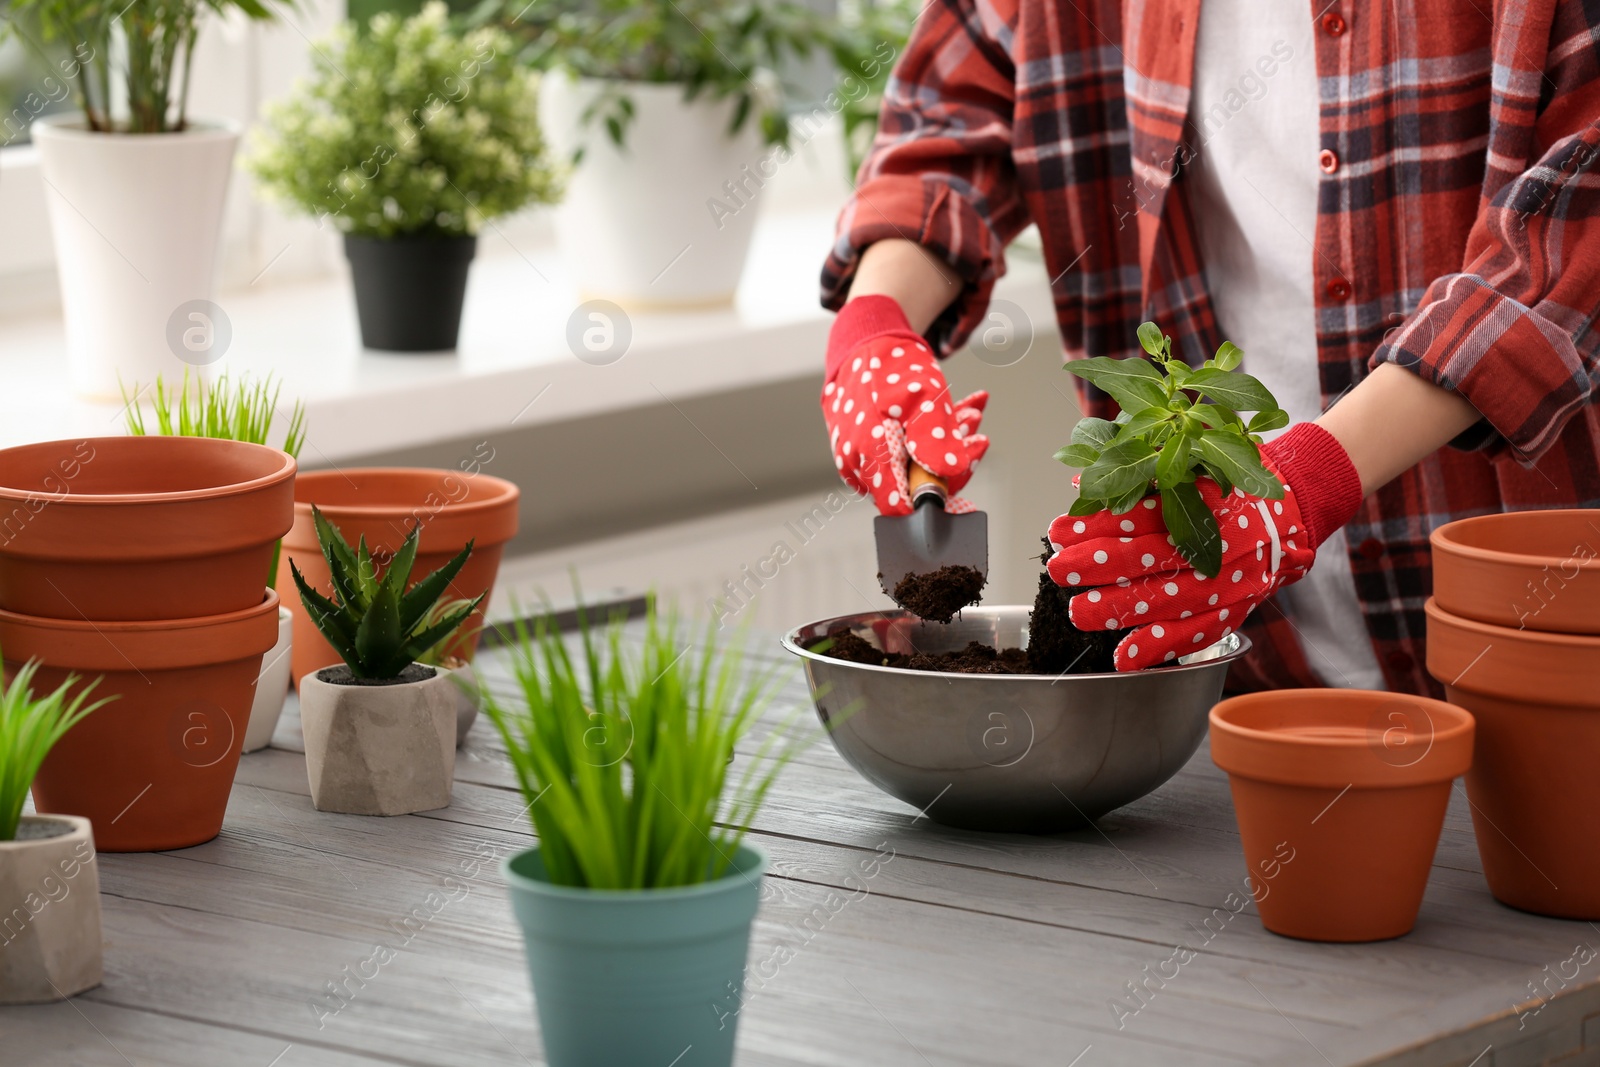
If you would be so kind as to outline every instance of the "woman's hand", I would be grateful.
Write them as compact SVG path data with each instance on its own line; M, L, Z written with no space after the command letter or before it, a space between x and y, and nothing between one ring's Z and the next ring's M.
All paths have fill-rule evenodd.
M838 314L830 334L826 381L821 400L836 465L844 481L859 492L871 495L883 515L911 514L906 472L910 459L945 481L952 495L945 507L951 512L971 510L971 504L954 496L969 480L974 466L988 448L988 439L977 432L988 396L984 391L953 402L934 353L910 325L897 302L883 295L853 298Z
M1251 611L1276 590L1299 579L1313 563L1317 546L1354 515L1363 496L1360 478L1340 442L1316 424L1300 424L1261 448L1263 464L1285 484L1283 500L1266 500L1235 489L1226 496L1212 480L1202 477L1196 484L1207 507L1216 515L1222 541L1222 566L1216 578L1200 576L1174 548L1155 497L1148 497L1127 514L1060 515L1052 524L1048 535L1054 552L1046 567L1057 585L1094 587L1074 597L1069 606L1072 621L1080 630L1131 629L1114 652L1119 672L1157 666L1231 635Z

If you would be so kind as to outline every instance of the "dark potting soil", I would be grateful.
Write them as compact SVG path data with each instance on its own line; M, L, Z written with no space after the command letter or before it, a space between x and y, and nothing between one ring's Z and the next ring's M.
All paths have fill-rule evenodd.
M341 664L318 671L316 676L319 680L330 684L364 686L387 686L419 682L435 676L435 668L417 663L411 663L397 677L388 679L365 679L355 677L348 665Z
M975 641L971 642L962 650L936 654L924 653L885 653L846 628L839 628L828 635L829 647L817 649L830 657L860 664L886 666L921 671L952 673L1013 674L1029 673L1026 653L1019 649L998 650Z
M1116 646L1129 631L1124 629L1085 633L1071 623L1068 608L1071 598L1089 587L1058 587L1046 572L1042 572L1030 621L1028 649L998 649L973 641L964 650L935 654L886 653L844 627L829 633L830 647L817 649L830 657L856 663L944 673L1031 674L1080 674L1112 672L1115 668L1113 654ZM898 586L895 599L924 619L932 618L900 600Z
M933 572L905 575L889 593L900 606L927 621L949 623L959 610L977 602L986 581L985 574L974 568L957 565L946 565Z

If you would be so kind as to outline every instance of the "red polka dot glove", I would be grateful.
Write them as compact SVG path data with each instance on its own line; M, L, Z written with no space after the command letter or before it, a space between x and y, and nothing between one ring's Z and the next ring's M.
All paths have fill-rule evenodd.
M1216 578L1208 579L1196 572L1173 546L1154 494L1123 516L1106 511L1082 517L1062 515L1053 522L1048 535L1054 552L1046 567L1057 585L1094 587L1073 597L1068 607L1072 621L1081 630L1132 629L1118 644L1113 658L1119 672L1156 666L1203 648L1233 633L1253 609L1278 589L1299 579L1313 563L1317 546L1354 516L1363 496L1360 479L1343 448L1332 435L1313 423L1302 423L1261 448L1263 464L1285 484L1283 500L1270 500L1248 495L1236 488L1225 498L1216 483L1202 476L1196 484L1204 501L1216 516L1222 539L1222 566Z
M830 333L822 407L837 468L845 482L858 492L872 496L881 515L910 515L907 475L909 459L946 481L950 494L945 510L952 512L971 511L972 504L954 495L969 481L974 466L988 448L988 439L977 432L989 394L981 391L954 403L933 351L909 324L896 300L875 294L850 300L837 316Z

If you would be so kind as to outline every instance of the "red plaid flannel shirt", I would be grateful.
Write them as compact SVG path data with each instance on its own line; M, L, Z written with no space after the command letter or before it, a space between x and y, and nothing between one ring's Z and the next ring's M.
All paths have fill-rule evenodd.
M1428 533L1447 521L1485 512L1600 505L1600 334L1595 329L1600 273L1600 4L1571 0L1399 0L1385 4L1317 0L1303 8L1314 25L1323 169L1314 255L1317 341L1323 402L1330 404L1380 362L1394 362L1468 399L1485 417L1479 426L1367 499L1347 531L1358 594L1388 685L1398 691L1440 693L1425 671L1423 603L1432 589ZM862 249L882 237L909 237L943 258L965 279L965 291L929 333L946 356L959 347L983 316L1008 242L1031 221L1038 225L1068 357L1139 355L1134 328L1146 317L1161 323L1190 362L1202 361L1220 341L1199 255L1183 173L1200 133L1187 121L1199 0L933 0L924 11L887 92L878 135L823 272L824 304L842 304ZM1247 687L1316 684L1283 613L1268 605L1250 630L1261 654L1233 676ZM1104 393L1084 391L1084 410L1107 418L1116 410Z

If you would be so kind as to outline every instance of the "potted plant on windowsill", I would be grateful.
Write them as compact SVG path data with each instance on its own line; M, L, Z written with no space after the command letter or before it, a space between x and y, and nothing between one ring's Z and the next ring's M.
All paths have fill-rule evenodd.
M512 659L520 694L512 704L487 695L484 708L503 739L539 843L503 864L516 917L522 927L547 1060L553 1066L678 1063L724 1067L732 1061L742 978L766 855L745 841L746 829L794 748L787 724L774 729L735 775L730 770L736 746L758 719L771 692L772 675L750 677L735 650L719 650L714 625L686 647L676 621L659 619L652 599L638 654L625 652L620 621L596 635L580 611L581 651L573 656L549 618L516 625Z
M78 688L79 677L71 675L49 694L36 698L31 689L38 663L30 662L16 669L0 693L0 901L6 902L5 926L0 932L0 1004L42 1003L68 997L101 984L102 972L98 875L93 837L88 818L71 815L22 815L22 809L35 773L54 744L78 722L114 698L88 703L97 681Z
M72 379L78 393L104 399L116 398L118 378L147 380L182 367L179 357L202 358L183 346L184 331L211 316L204 305L211 294L223 210L239 128L229 121L190 119L187 108L193 50L209 13L265 20L273 14L262 0L182 0L168 3L103 4L95 0L12 0L8 13L24 42L34 42L22 23L32 22L43 42L62 45L72 53L76 76L70 78L80 111L37 118L31 132L39 157L54 238Z
M453 781L457 716L455 688L448 672L416 662L421 655L455 631L479 606L474 600L430 623L428 613L473 551L470 541L453 559L406 590L417 553L419 531L415 527L381 576L363 537L354 551L336 528L314 510L321 547L333 579L336 600L325 597L309 585L291 557L290 566L306 612L345 661L344 666L326 667L300 680L300 704L311 796L317 810L369 815L399 815L449 806Z
M511 40L499 30L484 27L459 36L450 29L445 4L435 1L407 20L388 14L376 15L364 30L347 23L313 48L314 76L285 101L265 108L265 125L255 133L246 163L268 196L319 219L330 216L341 231L351 267L363 345L393 351L435 351L455 348L468 270L483 222L531 204L551 202L558 191L537 124L536 79L511 61Z
M192 383L186 367L179 389L169 390L159 375L152 390L156 433L165 436L200 437L268 444L278 407L281 385L273 385L270 374L263 382L230 381L226 373L210 384L197 376ZM293 613L287 605L279 604L277 644L264 656L241 752L255 752L269 745L289 690L293 625ZM305 439L305 412L303 402L295 400L280 449L297 460ZM126 430L138 437L150 433L139 400L144 390L136 385L124 394ZM271 589L275 583L282 546L281 539L274 548L265 588Z
M541 92L541 115L554 150L577 164L555 222L564 257L575 271L580 292L635 307L702 306L729 302L734 295L750 243L760 190L790 158L790 128L782 76L813 54L828 53L846 81L828 97L824 119L866 96L896 50L792 0L734 5L716 0L555 0L532 5L506 0L486 6L507 30L526 42L522 60L548 73Z

